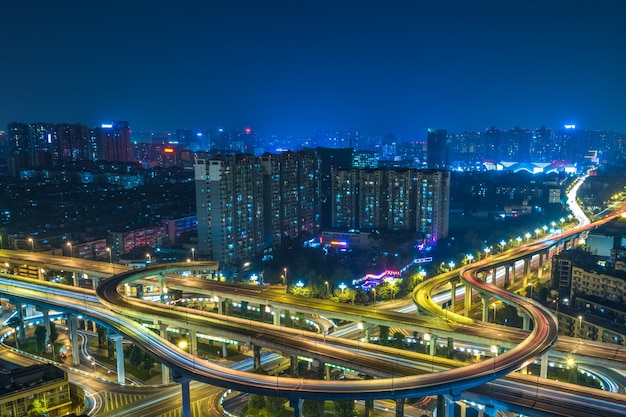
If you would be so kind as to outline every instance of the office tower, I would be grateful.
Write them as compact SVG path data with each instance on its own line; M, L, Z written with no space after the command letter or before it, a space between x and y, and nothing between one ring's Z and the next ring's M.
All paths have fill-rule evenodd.
M98 149L98 159L110 161L123 162L130 162L132 158L130 143L130 130L128 121L116 121L114 122L102 124L100 128L95 128L95 135L97 139Z
M197 159L195 166L196 201L198 223L198 253L220 262L222 266L229 268L238 268L255 256L262 254L264 247L263 192L261 168L252 155L220 155L211 160Z
M416 201L416 231L422 234L425 243L429 245L435 245L438 240L447 237L449 232L450 181L450 172L439 170L425 170L421 171L417 171Z
M433 169L449 169L450 159L450 146L446 130L430 130L429 128L427 139L427 160L428 168Z
M321 228L326 229L332 227L333 218L332 213L334 203L332 200L332 191L333 183L331 170L348 169L352 166L352 160L353 148L329 148L317 147L316 152L320 157L321 195Z
M259 159L263 175L265 232L266 247L275 247L283 243L283 237L295 238L315 235L319 230L319 174L320 159L314 151L299 151L297 152L286 152L279 154L264 154Z
M9 123L7 129L9 153L9 169L12 176L18 176L21 169L30 168L50 168L52 165L52 150L53 128L51 124L45 123Z

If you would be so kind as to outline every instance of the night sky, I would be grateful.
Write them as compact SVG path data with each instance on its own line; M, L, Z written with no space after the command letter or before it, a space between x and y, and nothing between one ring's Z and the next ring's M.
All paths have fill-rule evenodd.
M423 138L428 127L453 131L482 130L492 125L505 129L516 126L534 128L544 125L555 129L572 122L580 128L613 130L626 133L626 1L520 1L509 0L479 1L258 1L54 1L10 0L0 2L0 130L10 121L82 123L92 127L108 120L129 120L133 130L174 130L178 128L253 128L263 137L271 134L305 136L319 130L340 129L358 130L365 134Z

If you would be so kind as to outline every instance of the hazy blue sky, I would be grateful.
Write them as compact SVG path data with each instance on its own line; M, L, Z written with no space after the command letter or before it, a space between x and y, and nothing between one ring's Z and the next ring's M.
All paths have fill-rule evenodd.
M92 126L107 120L128 120L134 130L173 130L177 128L253 127L262 135L281 134L307 135L315 131L335 128L356 129L371 135L423 136L428 127L457 131L473 129L547 126L555 129L572 122L581 128L626 131L626 1L501 1L351 1L347 0L319 1L59 1L14 0L0 2L0 129L11 121L78 122Z

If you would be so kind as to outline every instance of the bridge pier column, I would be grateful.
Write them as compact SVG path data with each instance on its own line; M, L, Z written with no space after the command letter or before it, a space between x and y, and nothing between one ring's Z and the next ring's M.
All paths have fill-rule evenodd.
M489 296L482 294L479 296L481 297L482 305L482 321L484 322L488 322L489 320L488 316L489 310Z
M181 384L182 402L182 417L192 417L191 413L190 390L190 378L182 375L175 371L174 376L174 381Z
M24 324L25 310L26 306L23 306L20 301L17 301L12 304L15 304L17 308L19 319L20 317L20 325L16 328L16 332L19 332L15 335L18 336L19 342L22 346L25 344L25 331Z
M365 343L369 343L371 342L371 338L370 332L371 324L369 323L364 322L363 324L364 340Z
M325 373L325 380L331 380L331 367L326 364L324 365Z
M189 353L195 356L197 356L198 345L197 338L197 334L195 331L191 330L187 330L188 339L189 347Z
M282 311L278 309L274 309L273 312L273 324L276 326L280 326L280 311Z
M302 404L304 400L302 399L290 399L289 403L290 407L292 407L294 411L294 417L302 417Z
M296 377L298 376L298 361L297 356L293 355L291 355L290 358L290 376L295 378Z
M72 365L76 366L80 365L80 348L78 340L78 336L77 332L78 324L77 317L73 315L68 315L67 320L69 335L71 345L72 361Z
M227 348L228 344L226 342L222 342L222 357L223 359L227 359L228 357L228 352Z
M78 287L79 286L78 279L78 273L76 272L72 272L73 284L74 287Z
M254 368L255 370L260 368L261 366L261 347L256 345L253 345L253 355L254 361L253 359Z
M165 293L166 295L165 286L165 276L160 274L159 274L157 278L158 278L160 293L160 302L164 304L165 302Z
M466 417L467 413L467 409L468 407L466 403L462 402L460 404L459 402L460 410L460 417Z
M99 284L99 279L101 278L97 276L93 276L92 279L93 289L96 290Z
M523 330L530 330L530 325L531 321L529 315L524 312L520 310L517 311L518 316L522 317L523 321Z
M431 356L435 356L437 351L437 345L436 347L437 341L437 336L435 335L431 335L430 337L430 341L429 352Z
M37 273L37 279L40 280L44 281L45 280L45 276L44 272L45 272L43 268L38 268Z
M457 285L459 281L458 279L452 279L451 281L450 279L451 289L451 303L450 310L455 313L456 305L456 293Z
M530 265L531 267L531 257L527 257L523 259L524 263L524 276L526 280L531 274Z
M505 273L504 284L504 288L510 287L508 286L513 284L510 282L511 277L509 265L504 265ZM513 275L514 277L514 274Z
M395 412L395 416L398 417L404 417L404 398L398 398L394 401L396 402Z
M42 309L43 319L44 325L46 332L45 344L46 348L46 352L51 352L50 339L51 326L50 325L49 310L47 309Z
M540 377L543 378L547 378L548 364L549 360L547 352L541 356L540 369Z
M224 309L222 300L219 299L219 297L215 296L218 313L218 314L223 315L224 313Z
M491 284L497 286L497 278L496 280L497 272L497 268L494 267L494 268L490 270L491 280ZM486 280L485 281L486 283Z
M469 311L471 307L472 299L472 289L469 285L465 285L464 307L463 312L465 313L463 313L465 317L469 317Z
M117 375L119 384L125 384L124 354L123 349L123 338L121 334L114 334L109 336L111 340L115 341L115 352L117 368Z

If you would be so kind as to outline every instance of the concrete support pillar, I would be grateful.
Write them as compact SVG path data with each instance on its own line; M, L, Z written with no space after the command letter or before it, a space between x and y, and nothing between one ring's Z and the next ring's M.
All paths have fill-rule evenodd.
M370 332L371 324L369 323L364 322L363 324L364 340L365 343L370 343L371 341L371 337Z
M497 271L495 267L494 268L490 270L491 280L491 284L497 286L497 278L496 280L497 275Z
M524 265L524 277L529 277L531 273L530 267L531 265L531 257L527 257L523 259Z
M435 356L436 354L437 348L436 343L437 345L437 336L435 335L431 335L430 340L429 352L431 356Z
M37 275L38 280L45 280L45 276L43 268L38 268L38 272Z
M543 378L547 378L548 365L549 359L547 351L546 353L545 353L541 356L540 369L540 377Z
M167 340L168 340L167 332L168 326L167 324L162 322L158 322L159 331L159 335L163 338Z
M522 317L523 321L523 330L530 330L530 325L531 321L529 315L522 311L518 310L517 315L518 313L518 316Z
M187 330L188 339L189 353L195 356L197 356L198 345L197 338L197 334L196 332L192 330Z
M467 409L468 407L466 403L462 402L459 403L460 409L460 417L466 417L467 413Z
M261 366L261 347L259 346L253 345L253 354L254 362L253 360L254 365L254 369L259 369Z
M450 279L451 289L451 304L450 308L452 312L455 312L456 306L456 290L459 280L453 279L451 281Z
M162 383L165 384L169 384L171 381L171 373L170 369L167 365L163 364L161 365L162 377Z
M99 279L101 278L97 276L93 276L92 279L93 289L96 290L99 284Z
M397 400L396 398L395 416L398 417L404 417L404 398L398 398Z
M510 283L511 276L510 273L510 269L508 265L505 265L504 267L505 271L504 286L504 288L506 288L513 284Z
M78 279L78 273L76 272L72 272L73 284L74 287L78 287L79 286Z
M217 300L216 305L217 303L218 314L222 315L224 314L224 310L223 301L217 297L216 298Z
M472 290L470 286L465 284L464 311L464 316L467 317L469 316L469 311L471 307L472 299Z
M72 363L75 367L76 366L80 365L80 350L78 334L77 335L78 322L76 316L72 315L67 315L68 335L71 343Z
M226 342L222 342L222 357L223 359L227 359L228 357L228 353L227 348L228 344Z
M276 326L280 326L280 311L282 311L278 309L274 309L273 312L273 324Z
M291 355L290 358L290 373L291 377L295 377L294 378L298 376L298 361L297 356L293 355Z
M116 358L117 368L118 384L125 384L124 354L123 349L123 336L119 334L115 334L108 337L115 342L115 352Z
M324 365L325 371L325 380L330 380L331 378L331 367L326 364Z
M482 308L482 321L484 322L488 322L489 320L488 314L489 312L489 297L490 296L481 294Z
M159 274L157 278L158 278L160 293L160 301L161 303L165 303L165 276L160 274Z
M191 413L190 390L190 378L176 373L174 375L174 381L181 384L182 402L182 417L192 417Z
M291 399L289 403L290 403L290 407L292 407L294 411L294 417L302 417L302 407L303 399Z
M45 328L46 332L46 336L45 341L46 351L49 353L51 350L51 346L49 345L50 341L50 335L51 329L49 315L49 310L45 309L42 310L43 318L43 324Z

